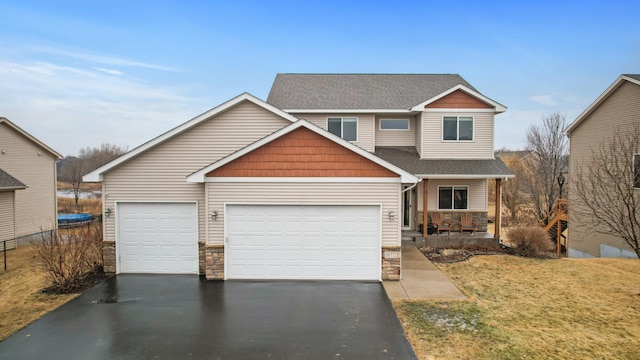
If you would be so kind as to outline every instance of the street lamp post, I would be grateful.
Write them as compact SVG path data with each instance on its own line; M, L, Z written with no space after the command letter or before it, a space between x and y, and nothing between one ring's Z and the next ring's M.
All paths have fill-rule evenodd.
M565 181L565 176L561 173L560 173L557 178L557 180L559 187L559 198L562 198L563 188Z

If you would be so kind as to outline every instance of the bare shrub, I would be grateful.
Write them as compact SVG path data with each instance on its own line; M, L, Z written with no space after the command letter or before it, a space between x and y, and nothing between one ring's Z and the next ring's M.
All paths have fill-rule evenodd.
M554 243L551 241L547 232L542 228L538 226L519 226L521 227L516 227L509 230L508 235L510 241L515 247L516 253L522 256L529 257L542 257L547 253L554 249Z
M59 293L69 293L80 290L85 287L88 279L102 272L103 263L102 256L102 232L99 224L91 224L90 226L79 228L45 232L40 234L36 243L36 251L47 277L49 285L44 291Z

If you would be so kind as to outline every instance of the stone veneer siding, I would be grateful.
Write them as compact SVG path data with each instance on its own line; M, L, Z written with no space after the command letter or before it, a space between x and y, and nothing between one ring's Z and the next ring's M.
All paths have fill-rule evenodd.
M205 245L206 277L207 280L224 280L224 245Z
M451 224L451 231L456 232L460 232L460 214L467 211L436 211L442 214L443 222ZM488 217L488 213L486 212L469 211L472 215L472 219L475 220L478 225L478 232L487 232ZM418 219L418 225L422 224L423 214L421 210L417 215ZM431 220L429 216L429 224L431 224ZM429 213L434 212L434 211L429 211Z
M115 241L111 241L105 240L102 247L103 261L103 270L106 275L114 275L116 272L116 246Z
M203 242L198 242L198 251L199 271L199 275L204 275L206 272L206 244Z
M382 247L382 280L400 280L401 272L401 247Z

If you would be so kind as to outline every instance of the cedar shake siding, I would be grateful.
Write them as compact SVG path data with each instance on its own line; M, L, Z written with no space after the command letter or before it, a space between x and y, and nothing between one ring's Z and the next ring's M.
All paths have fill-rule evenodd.
M597 149L600 143L613 135L615 128L630 129L636 124L640 123L640 85L625 81L616 89L576 127L570 132L570 177L577 173L579 167L590 163L592 149ZM587 216L583 216L576 210L580 208L581 202L571 190L573 186L569 186L569 197L568 245L570 257L601 256L601 245L606 245L634 253L632 249L620 238L614 235L596 233L593 229L593 219ZM634 154L627 154L630 162ZM636 153L640 153L639 148Z
M207 174L208 177L397 177L398 175L383 167L361 156L306 128L299 128L254 150L247 154Z
M478 109L493 109L493 106L489 105L474 97L460 90L457 90L437 100L426 105L425 108L455 108Z
M400 210L400 199L399 194L401 185L397 183L338 183L326 182L298 183L294 182L280 183L266 182L236 183L218 182L214 183L205 183L207 194L207 213L216 210L218 214L217 221L208 221L208 245L224 245L224 209L224 205L236 203L248 204L311 205L382 205L382 233L382 246L400 246L400 229L398 225L398 219L391 220L385 215L391 210L398 214Z
M27 189L16 191L15 196L15 237L29 235L52 229L57 226L56 167L57 156L25 136L3 121L0 125L0 162L0 168L4 170L26 185Z
M291 122L249 101L245 101L220 114L165 141L104 174L103 191L105 203L103 207L115 209L115 201L198 201L199 240L204 241L206 220L204 188L201 184L186 183L186 176L274 132ZM105 240L115 240L115 215L105 218Z

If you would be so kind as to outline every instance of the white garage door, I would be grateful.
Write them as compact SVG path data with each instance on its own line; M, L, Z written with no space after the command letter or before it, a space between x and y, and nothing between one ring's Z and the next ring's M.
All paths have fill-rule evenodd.
M319 206L227 205L226 210L226 276L231 279L294 279L379 280L381 275L380 214L380 206Z
M119 203L116 208L118 237L117 242L119 254L119 264L118 273L149 273L198 274L198 243L197 212L196 203Z

